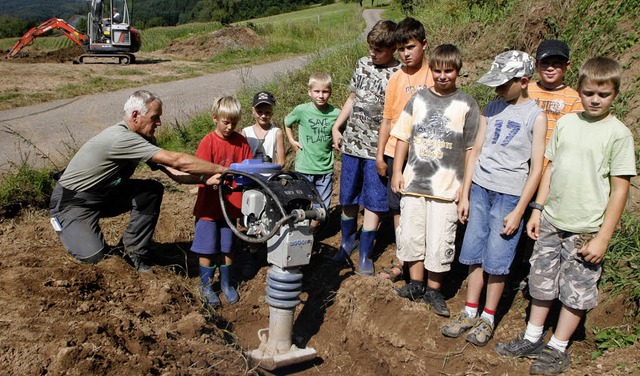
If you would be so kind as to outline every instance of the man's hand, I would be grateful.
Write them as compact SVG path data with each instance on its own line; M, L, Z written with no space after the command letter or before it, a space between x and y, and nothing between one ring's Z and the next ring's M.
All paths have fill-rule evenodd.
M301 145L298 141L294 140L292 140L291 143L297 155L298 151L303 149Z

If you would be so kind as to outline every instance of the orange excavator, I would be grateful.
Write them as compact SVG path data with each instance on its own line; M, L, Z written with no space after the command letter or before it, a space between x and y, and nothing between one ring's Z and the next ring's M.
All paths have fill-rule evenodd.
M6 56L11 59L16 56L20 50L29 44L37 37L51 30L55 29L61 32L75 43L82 47L86 52L78 57L78 63L99 62L116 62L120 64L128 64L136 61L133 53L139 51L141 43L140 33L130 25L129 12L126 0L91 0L91 8L87 20L88 34L82 33L62 19L58 18L52 18L31 29L20 38Z

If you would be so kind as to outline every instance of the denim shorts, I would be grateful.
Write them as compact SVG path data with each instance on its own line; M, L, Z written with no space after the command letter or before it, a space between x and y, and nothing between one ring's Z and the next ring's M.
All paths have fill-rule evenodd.
M379 175L376 169L376 161L368 159L342 154L342 166L340 178L340 193L339 201L342 206L355 205L361 206L373 212L384 212L388 211L388 207L386 185L386 178Z
M521 197L492 191L473 183L471 189L469 201L470 203L468 224L466 229L459 259L460 263L467 265L476 265L481 264L484 271L493 275L507 275L513 261L516 249L523 227L523 220L520 221L519 228L510 236L502 235L504 217L510 213L518 204Z
M594 308L598 301L598 290L597 285L602 272L601 264L593 264L586 262L578 252L585 242L592 238L594 234L579 234L567 232L557 228L547 221L543 215L540 222L540 235L535 244L533 253L530 261L531 265L529 277L529 290L532 297L539 300L553 300L557 298L566 306L579 310L586 310Z
M393 168L394 158L385 155L384 159L387 165L387 191L388 205L389 209L397 212L400 211L400 200L401 196L393 191L391 187L391 183L393 174ZM403 168L404 171L404 165Z
M332 172L326 174L309 174L299 173L303 176L312 183L313 183L321 198L324 203L326 210L328 211L330 207L331 198L333 190L333 185L332 187L334 173Z
M200 254L204 254L208 255L212 254L221 253L228 254L232 252L233 234L225 220L210 221L208 220L197 219L195 224L194 239L192 244L191 251Z

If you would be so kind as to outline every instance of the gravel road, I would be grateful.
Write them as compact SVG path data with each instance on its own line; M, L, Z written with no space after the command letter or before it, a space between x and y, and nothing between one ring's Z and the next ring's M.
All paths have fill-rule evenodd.
M51 159L58 162L63 161L69 154L69 147L77 147L105 128L121 120L122 116L122 107L128 96L137 89L146 89L159 95L163 100L163 123L168 124L187 119L190 115L208 110L212 99L219 95L234 94L247 83L254 85L269 81L303 66L309 58L305 56L245 68L236 69L221 73L207 75L195 78L125 89L108 93L103 93L49 102L31 106L0 111L0 162L0 172L7 172L13 164L25 162L37 166L49 162L38 155L45 154ZM364 36L380 17L382 10L374 9L363 12L367 27Z

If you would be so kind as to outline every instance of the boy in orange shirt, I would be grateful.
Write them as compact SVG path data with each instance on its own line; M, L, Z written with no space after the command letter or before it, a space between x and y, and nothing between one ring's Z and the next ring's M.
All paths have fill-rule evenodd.
M396 30L397 46L397 52L403 64L400 70L391 75L386 88L382 123L379 130L376 160L376 168L379 175L388 179L387 190L389 209L393 215L394 229L398 227L400 216L400 196L391 190L391 181L393 173L393 161L397 139L390 136L392 126L396 123L409 99L419 90L426 89L433 86L434 82L425 53L427 47L426 32L421 22L415 19L408 17L398 23ZM396 266L380 275L383 278L395 280L403 273L401 267Z

